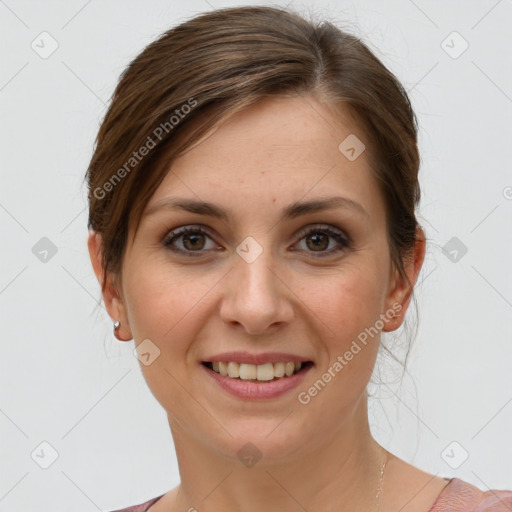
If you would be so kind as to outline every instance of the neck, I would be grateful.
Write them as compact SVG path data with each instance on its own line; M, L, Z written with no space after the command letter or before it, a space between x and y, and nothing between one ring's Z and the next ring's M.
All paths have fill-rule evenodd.
M212 512L220 510L243 510L247 512L295 510L321 511L360 510L375 511L377 506L376 498L385 452L372 437L368 425L366 392L364 393L350 417L340 424L330 435L322 436L321 444L310 446L305 442L302 449L283 459L269 459L264 457L251 467L244 466L236 456L231 458L215 450L214 442L208 445L192 436L189 429L182 428L177 422L169 421L175 443L181 481L176 501L176 510L200 510L204 512ZM247 440L235 442L231 439L231 443L241 447Z

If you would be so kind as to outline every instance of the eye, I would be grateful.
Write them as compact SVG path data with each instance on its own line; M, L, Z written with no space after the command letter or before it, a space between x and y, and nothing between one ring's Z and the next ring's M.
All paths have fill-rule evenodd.
M304 239L307 252L319 253L320 258L321 257L334 254L350 247L351 245L350 239L346 236L341 231L335 230L328 226L317 226L312 228L308 228L306 231L301 233L300 243ZM330 250L326 250L330 244L330 239L335 240L334 246Z
M181 253L191 257L199 256L207 250L213 250L217 247L213 242L212 238L204 228L199 226L186 226L170 232L163 241L164 246L175 252ZM351 241L349 237L345 235L341 231L335 230L328 226L322 225L321 226L311 227L299 234L300 238L299 243L305 241L305 249L299 249L308 252L317 253L321 257L339 252L351 246ZM210 241L210 247L208 247L208 241ZM335 242L331 245L332 239Z
M172 231L165 239L163 244L171 250L177 252L186 253L187 256L197 256L201 254L203 248L208 248L205 241L208 237L212 242L212 239L204 229L200 227L188 226ZM183 248L175 247L174 244L178 241L180 241ZM214 247L210 247L211 250Z

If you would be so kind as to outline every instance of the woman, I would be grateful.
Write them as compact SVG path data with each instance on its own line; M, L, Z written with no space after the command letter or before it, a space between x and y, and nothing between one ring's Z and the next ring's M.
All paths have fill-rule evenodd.
M403 87L361 41L327 23L313 24L286 10L264 6L215 10L171 29L144 50L124 72L100 130L87 176L89 187L89 253L118 340L134 339L144 376L154 396L165 409L176 448L181 483L167 493L124 511L324 511L345 510L390 512L497 511L512 509L512 490L481 491L467 482L430 475L389 453L372 438L368 423L366 387L373 372L382 332L392 332L402 325L425 254L426 238L414 215L419 202L417 122Z

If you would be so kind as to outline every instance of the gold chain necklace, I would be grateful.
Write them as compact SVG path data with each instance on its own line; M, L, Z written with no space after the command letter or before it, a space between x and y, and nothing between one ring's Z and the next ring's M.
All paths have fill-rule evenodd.
M376 496L377 506L377 512L379 512L380 504L380 497L382 490L382 486L384 473L387 460L387 456L383 462L381 467L380 478L379 482Z

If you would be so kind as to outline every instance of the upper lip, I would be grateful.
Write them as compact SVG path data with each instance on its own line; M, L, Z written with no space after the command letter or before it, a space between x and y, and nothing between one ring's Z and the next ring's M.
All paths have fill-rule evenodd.
M311 360L300 356L288 353L278 352L267 352L258 354L254 354L243 351L239 351L235 352L226 352L212 356L203 362L233 362L259 365L268 363L285 362L307 362Z

